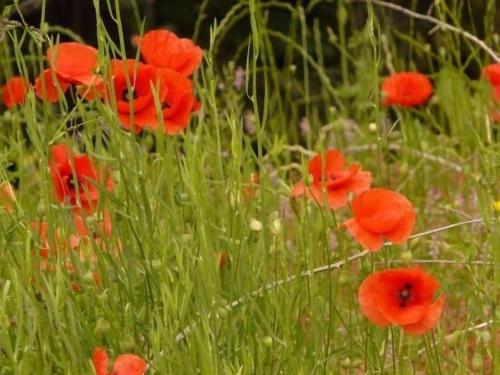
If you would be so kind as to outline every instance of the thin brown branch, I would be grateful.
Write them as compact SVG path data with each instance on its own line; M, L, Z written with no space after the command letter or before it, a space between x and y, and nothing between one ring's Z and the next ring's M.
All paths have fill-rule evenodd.
M368 3L387 8L394 10L414 18L426 21L434 24L438 26L442 29L451 31L461 35L465 38L468 39L480 47L492 57L495 62L500 62L500 54L496 52L491 48L483 41L474 35L466 31L431 16L423 14L418 13L411 10L395 4L379 0L347 0L350 2L361 2Z
M244 303L251 298L262 296L265 292L276 289L282 285L287 284L300 278L307 278L317 274L341 268L341 267L365 256L371 252L367 250L365 250L346 259L330 264L317 267L312 270L305 271L292 275L287 278L278 280L267 284L251 292L248 298L241 297L231 302L224 307L225 310L229 311ZM476 219L457 223L446 226L419 233L413 235L408 239L413 239L440 232L457 227L475 223L483 222L483 219ZM180 333L176 335L176 342L183 341L190 332L192 328L197 324L194 322L183 329ZM217 319L219 315L210 313L206 316L209 320L212 316ZM391 241L384 243L384 247L392 245Z

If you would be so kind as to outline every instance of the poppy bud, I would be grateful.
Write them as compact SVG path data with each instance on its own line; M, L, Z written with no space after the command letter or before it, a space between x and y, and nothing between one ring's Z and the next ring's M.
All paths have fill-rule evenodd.
M494 202L493 206L496 211L500 212L500 200L499 200L495 202Z
M44 215L46 211L46 207L44 202L41 200L40 200L37 206L37 213L39 216L43 216Z
M108 299L108 294L105 292L102 293L97 295L97 299L102 303L104 304L107 303Z
M401 252L400 259L406 264L410 264L412 261L412 253L409 249L408 251L405 251Z
M297 66L295 64L291 64L289 67L289 69L291 73L295 73L297 69Z
M351 363L351 362L350 358L344 358L340 363L342 367L346 367L344 368L350 367Z
M338 283L341 285L347 285L345 284L349 283L349 277L347 273L345 272L341 272L339 275L338 279Z
M273 341L272 337L268 336L267 336L263 338L263 342L264 346L269 347L271 347L273 343Z
M369 131L373 133L375 133L377 130L377 124L373 122L369 124L368 127Z
M341 26L345 25L346 22L348 17L348 13L345 7L340 5L337 11L337 17L338 21Z
M91 271L87 271L82 277L83 280L89 283L93 283L95 279L94 280L94 275Z
M271 229L274 234L277 235L280 233L282 228L281 219L277 218L278 219L273 220Z
M217 316L221 319L226 319L228 315L228 310L226 308L222 307L217 310Z
M476 334L480 340L481 340L486 344L490 343L491 339L491 335L490 331L486 330L482 330L484 331L480 331L476 332Z
M127 335L123 338L121 347L124 352L131 352L134 350L135 346L135 342L134 338L130 335Z
M328 36L328 39L329 43L334 44L338 41L338 38L336 34L332 31L331 31Z
M156 270L160 269L160 268L162 264L162 260L160 259L153 259L151 262L151 264L152 268Z
M447 337L447 342L448 342L450 346L455 346L458 342L460 338L461 334L461 332L460 331L456 331Z
M250 221L250 227L251 231L255 232L259 232L262 231L263 227L262 222L256 219L252 218Z
M96 335L102 335L108 332L109 331L111 327L109 321L101 317L102 318L99 318L96 324L94 331Z
M483 363L483 359L481 353L477 352L473 355L471 366L472 365L473 370L480 370L482 367Z

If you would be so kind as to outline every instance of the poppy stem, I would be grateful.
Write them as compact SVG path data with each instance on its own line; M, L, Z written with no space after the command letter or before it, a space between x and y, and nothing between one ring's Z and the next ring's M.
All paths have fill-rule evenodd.
M482 329L486 328L493 324L494 322L493 320L489 320L463 330L455 331L452 333L444 337L443 342L447 342L453 339L458 334L463 334L463 335ZM414 358L426 352L427 348L422 348L416 353ZM402 361L408 360L409 358L407 355L406 357L402 357L397 360L396 364ZM394 364L390 363L384 368L387 368L393 366L393 365ZM440 343L439 341L436 341L435 344L436 345Z

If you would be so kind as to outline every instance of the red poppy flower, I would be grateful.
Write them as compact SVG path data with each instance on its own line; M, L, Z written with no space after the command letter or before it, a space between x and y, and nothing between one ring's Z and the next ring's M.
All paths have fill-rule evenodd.
M192 93L192 84L187 78L169 69L160 69L148 64L139 63L134 60L119 61L114 59L111 64L117 111L120 121L125 128L131 128L132 120L131 106L133 110L133 122L135 126L135 130L139 132L143 129L157 129L162 120L165 133L172 135L181 132L189 123L193 107L196 101ZM161 107L161 115L163 119L159 119L155 101L155 95ZM130 84L133 98L129 99L128 83Z
M312 177L312 182L311 186L306 186L303 181L296 184L291 193L291 197L297 197L305 194L308 198L314 198L321 205L326 205L333 209L337 209L346 205L348 200L348 193L358 194L370 188L372 178L370 172L362 171L359 164L353 164L346 168L344 157L340 151L334 149L330 149L323 154L319 154L312 158L309 163L309 173Z
M433 89L432 84L426 76L417 72L398 72L384 79L382 86L383 104L389 106L394 105L398 105L406 107L413 107L425 103L431 96Z
M167 93L165 107L163 110L163 117L164 129L167 134L173 135L182 132L189 124L192 112L198 108L200 104L194 97L192 91L192 84L190 80L178 73L169 69L161 69L161 74L167 87Z
M96 348L92 356L92 359L96 375L143 375L147 369L147 362L139 356L132 354L123 354L117 357L114 363L112 372L108 372L108 366L109 358L107 352L101 348Z
M406 333L413 335L421 335L433 328L437 323L441 315L445 299L444 295L434 301L435 294L439 287L439 282L418 267L407 269L393 269L372 273L362 283L358 292L358 298L362 311L366 318L376 325L384 327L392 324L401 326Z
M495 63L487 66L483 69L484 72L486 76L490 83L494 86L499 86L500 84L500 63Z
M51 147L51 156L49 164L52 180L58 200L63 203L68 203L77 207L82 207L85 211L90 212L94 211L97 205L100 195L99 189L96 185L99 180L99 175L92 162L87 155L74 156L69 148L65 145L60 144ZM108 190L112 190L112 181L109 175L106 181L106 186Z
M154 96L156 93L160 105L164 106L167 98L167 87L164 79L159 70L151 65L143 64L133 60L111 60L111 74L113 78L114 92L116 99L116 105L119 119L125 128L130 128L133 113L133 121L137 132L144 128L157 128L158 124L158 116L155 104ZM132 97L129 99L129 83Z
M34 86L36 96L41 99L49 102L54 103L59 101L61 95L65 93L69 87L69 83L59 78L54 71L50 69L46 69L36 78Z
M202 50L189 39L177 37L174 33L166 30L151 30L142 37L138 37L134 39L135 44L140 47L140 51L145 61L160 68L167 68L175 71L184 76L189 76L199 67L202 57Z
M15 76L7 80L6 84L2 87L2 97L4 105L8 108L11 108L17 105L24 103L28 92L28 83L23 77L19 76Z
M352 208L354 217L343 223L341 227L346 227L354 238L362 245L366 248L372 251L377 251L383 246L384 237L397 244L403 243L407 240L411 233L415 224L416 214L411 202L399 193L381 188L376 188L365 191L355 198L352 203Z
M87 45L74 42L58 43L47 50L47 59L50 66L62 80L75 84L84 84L88 85L92 83L95 78L94 71L97 66L97 62L98 51L92 47Z

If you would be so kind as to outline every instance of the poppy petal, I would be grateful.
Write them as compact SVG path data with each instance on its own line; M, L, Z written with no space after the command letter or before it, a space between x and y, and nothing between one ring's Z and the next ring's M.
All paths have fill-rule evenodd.
M108 362L109 359L107 354L105 350L101 348L96 348L93 353L92 358L93 363L96 375L105 375L107 374Z
M376 292L373 288L373 284L376 278L368 276L362 283L359 289L358 294L358 300L360 304L363 313L373 324L384 327L390 325L390 321L389 321L382 315L377 306L376 296Z
M49 164L53 167L58 170L61 175L65 175L71 173L71 167L69 161L69 159L71 152L68 146L64 144L58 144L52 146L50 150L51 156Z
M487 78L493 86L500 85L500 63L495 63L487 66L483 69L484 72Z
M375 188L366 191L357 196L352 203L352 207L354 215L359 224L367 230L377 234L383 234L389 232L395 228L405 216L408 211L413 210L411 203L405 197L398 193L393 191L381 188Z
M21 104L25 101L28 91L29 86L27 82L23 77L19 76L14 76L8 80L5 84L2 89L2 99L4 104L7 108L11 108L17 105Z
M443 308L445 300L445 296L443 295L435 302L429 306L427 313L421 320L416 323L407 325L403 325L402 328L405 332L411 335L420 335L425 333L435 327L441 315Z
M399 305L396 298L388 298L385 296L380 296L377 298L378 308L382 315L393 324L403 325L412 324L417 322L421 320L423 316L427 313L428 309L427 305L413 305L402 308Z
M388 77L383 81L381 89L384 99L384 105L390 106L393 105L399 105L405 107L413 107L425 103L432 94L433 87L428 78L423 74L416 72L397 72Z
M145 360L140 357L136 355L130 354L123 354L118 357L115 361L113 368L113 375L143 375L147 368L147 364Z
M290 191L290 196L293 197L298 197L304 195L305 193L306 188L304 183L301 181L297 183L296 183L291 192Z
M36 96L40 99L53 103L58 102L63 95L69 88L69 83L57 77L55 72L51 69L46 69L36 78L34 86Z
M408 240L414 228L416 219L416 215L414 210L408 210L405 214L400 220L398 224L388 232L384 233L384 236L395 244L399 244L403 243Z
M94 70L97 65L97 57L98 51L94 48L84 44L73 42L66 42L55 45L47 50L47 59L52 69L63 79L69 82L90 85L92 82L94 75Z
M331 175L339 173L342 171L345 161L343 156L341 152L335 149L331 149L322 154L318 154L311 159L309 163L309 173L312 175L315 182L319 182Z
M189 39L181 38L169 31L165 30L152 30L147 33L141 38L136 38L135 42L139 44L141 54L146 62L161 68L166 68L171 69L185 76L191 75L200 65L202 58L202 50Z
M346 182L343 186L346 190L350 191L357 195L367 190L369 190L372 182L372 176L370 172L366 171L360 171Z
M344 189L337 189L335 190L327 191L328 206L332 209L338 209L344 207L347 203L348 202L347 195L347 191Z
M365 248L371 251L377 251L381 249L383 245L384 241L382 236L373 233L366 230L354 219L349 219L342 224L341 227L345 227L356 240L359 243Z

